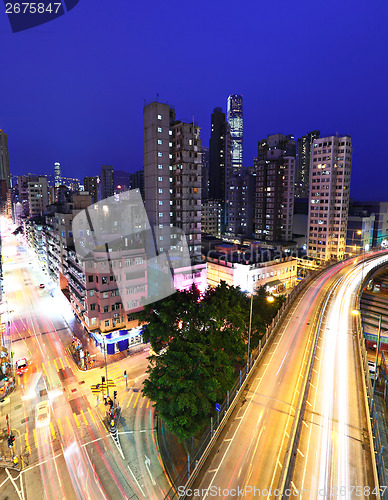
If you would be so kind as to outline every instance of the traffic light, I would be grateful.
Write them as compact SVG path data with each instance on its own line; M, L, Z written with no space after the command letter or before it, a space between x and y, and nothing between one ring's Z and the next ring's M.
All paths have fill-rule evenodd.
M105 383L105 376L100 377L102 378L102 383Z
M127 373L125 369L124 373L124 377L127 378Z
M15 436L11 435L8 438L8 447L10 448L12 447L15 440Z
M114 398L115 400L117 396L117 391L115 391L113 392Z

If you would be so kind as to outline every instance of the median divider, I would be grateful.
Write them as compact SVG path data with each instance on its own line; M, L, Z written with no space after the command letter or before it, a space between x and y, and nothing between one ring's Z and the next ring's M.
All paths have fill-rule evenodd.
M276 498L287 497L286 490L290 490L295 463L302 427L307 400L309 392L309 386L311 379L320 331L323 319L323 315L326 309L328 303L335 289L338 287L341 280L339 280L333 289L329 290L322 301L316 316L318 320L315 330L310 348L309 356L305 373L303 380L299 398L288 442L286 453L283 462L283 466L277 490L281 492Z
M275 334L278 330L280 324L285 316L289 311L295 300L305 289L310 282L315 279L329 267L334 264L330 263L322 268L315 271L303 282L301 283L290 293L270 325L266 331L263 345L260 341L259 347L255 351L255 360L250 370L241 384L240 388L236 393L228 408L209 442L184 486L185 492L192 488L193 484L210 454L217 440L233 412L245 390L247 385L250 380L253 373L257 367ZM178 497L176 490L172 495L170 493L164 498L173 499ZM180 494L178 498L186 498L185 494Z

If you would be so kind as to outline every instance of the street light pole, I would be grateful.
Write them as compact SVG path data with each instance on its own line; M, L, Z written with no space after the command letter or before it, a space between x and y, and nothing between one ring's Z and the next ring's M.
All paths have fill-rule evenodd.
M248 342L247 359L247 363L246 372L248 375L249 365L250 347L251 331L252 319L252 315L253 297L253 291L251 295L250 306L250 312L249 325Z
M106 338L104 338L104 360L105 364L106 378L106 383L107 397L109 397L109 391L108 378L107 361L106 357L107 355L107 351Z

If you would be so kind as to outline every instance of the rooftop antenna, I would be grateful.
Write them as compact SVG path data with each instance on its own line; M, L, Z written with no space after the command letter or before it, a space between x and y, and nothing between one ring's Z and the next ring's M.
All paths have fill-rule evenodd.
M158 92L156 95L156 102L158 102L159 94Z

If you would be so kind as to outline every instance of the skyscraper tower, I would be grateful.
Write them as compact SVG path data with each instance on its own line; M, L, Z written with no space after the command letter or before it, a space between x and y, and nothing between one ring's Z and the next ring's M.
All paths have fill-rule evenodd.
M308 219L308 256L321 261L336 259L340 260L344 257L345 249L349 202L350 180L352 157L352 147L350 135L340 137L332 136L313 140L311 159L310 178L309 212Z
M294 204L294 179L296 143L291 135L275 134L260 141L258 147L258 156L255 162L256 170L256 199L255 222L255 233L257 239L271 242L280 241L292 241L293 208Z
M230 127L231 143L231 156L232 170L235 171L241 169L243 165L243 99L242 95L230 95L227 100L227 121Z
M60 163L58 162L57 161L54 165L55 183L55 187L59 187L62 184L61 173Z
M0 180L6 180L7 191L11 188L10 170L9 159L8 148L7 135L0 129Z
M310 167L310 159L312 145L314 140L320 137L320 130L315 130L308 133L297 140L297 155L295 175L295 198L307 198L309 193Z
M101 165L101 174L100 178L101 186L101 200L108 198L114 195L114 170L113 166L107 165Z

